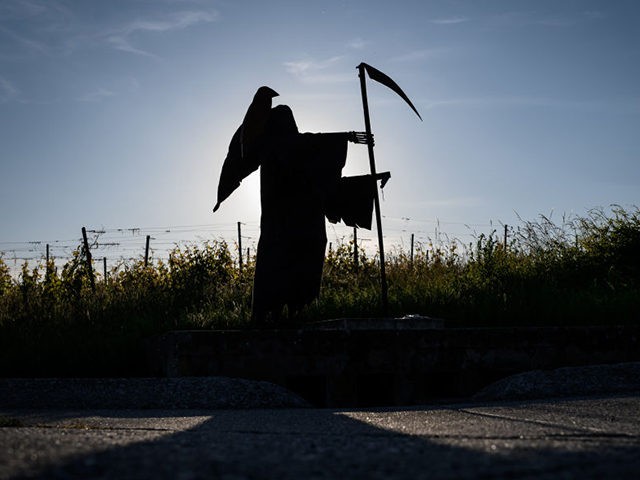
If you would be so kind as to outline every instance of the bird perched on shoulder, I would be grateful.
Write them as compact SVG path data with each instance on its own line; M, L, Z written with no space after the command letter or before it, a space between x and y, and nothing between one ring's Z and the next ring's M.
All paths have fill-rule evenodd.
M272 89L266 86L261 86L257 91L245 115L242 126L241 141L241 154L243 158L251 154L252 150L257 139L264 133L267 121L269 117L272 105L272 98L280 95Z

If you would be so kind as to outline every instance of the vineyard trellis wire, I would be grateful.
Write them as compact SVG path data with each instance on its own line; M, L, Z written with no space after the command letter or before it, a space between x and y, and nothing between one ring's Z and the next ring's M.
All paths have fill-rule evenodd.
M149 261L166 260L173 249L215 241L224 241L232 246L231 251L240 261L240 254L248 257L255 254L259 235L259 221L203 224L137 227L87 228L89 246L94 266L99 274L107 269L102 266L108 262L111 267L139 260L145 257L146 242L149 238ZM386 223L384 239L387 246L385 250L392 256L400 252L409 253L412 247L426 250L448 247L455 244L462 252L481 235L487 235L503 223L471 223L444 221L439 219L423 220L406 217L384 217ZM18 276L24 263L32 265L50 258L56 267L72 259L75 251L82 247L83 240L81 235L73 239L70 235L64 239L52 239L17 241L0 241L0 257L9 267L13 276ZM327 223L328 250L342 244L352 242L354 229L340 224L336 225ZM376 255L374 232L360 229L357 236L357 248L371 255Z

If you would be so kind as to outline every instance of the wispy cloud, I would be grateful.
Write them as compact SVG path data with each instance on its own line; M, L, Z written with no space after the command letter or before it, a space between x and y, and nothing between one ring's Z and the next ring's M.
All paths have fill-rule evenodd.
M0 104L7 103L18 98L19 92L18 88L13 85L9 80L4 77L0 75Z
M434 24L439 25L453 25L462 23L466 22L470 20L468 17L461 17L457 16L455 17L438 18L436 19L431 20L428 22Z
M75 101L89 103L97 103L121 95L126 96L140 89L140 83L137 78L133 77L113 79L108 86L102 86L99 88L87 91L86 93L75 98Z
M342 56L335 56L328 59L317 61L319 60L308 59L283 63L289 72L297 76L308 74L310 72L326 70L328 68L332 66L343 58Z
M15 31L5 27L0 26L0 37L4 36L6 38L16 43L26 50L37 53L48 53L48 49L44 43L38 41L17 33Z
M81 53L91 54L104 49L156 59L160 59L164 52L152 41L216 21L219 16L211 1L192 0L176 1L172 0L136 1L132 0L121 6L113 5L109 2L96 1L91 3L56 0L0 0L0 66L6 61L32 63L46 59L47 64ZM0 81L0 102L5 103L11 101L27 103L55 101L59 95L53 91L64 89L63 83L30 90L26 86L20 91L9 81L8 76ZM135 81L130 85L123 85L115 78L110 84L102 85L102 89L95 90L96 85L89 85L63 97L81 102L98 102L136 88ZM61 65L65 67L69 64L64 60Z
M128 35L117 34L111 35L106 38L107 43L117 50L137 55L146 56L152 58L159 59L160 57L153 53L134 47L128 37Z
M38 1L28 0L3 0L0 4L0 20L22 18L38 15L46 11L47 7Z
M93 103L98 102L106 98L115 96L115 93L109 90L102 88L96 90L85 94L78 98L78 101L83 102Z
M0 56L13 59L20 59L36 56L54 56L68 53L70 44L76 43L85 47L94 43L86 34L87 27L86 23L80 22L71 7L57 0L2 0L0 4Z
M288 72L302 81L310 83L335 83L351 81L354 76L343 73L333 72L333 68L343 60L344 56L335 56L325 60L317 60L309 59L294 61L284 62L284 66Z
M196 24L214 22L218 16L216 12L210 11L182 11L172 13L163 18L148 20L137 20L115 30L105 35L106 41L115 48L122 51L134 54L157 58L156 54L146 51L134 46L133 37L137 34L153 32L163 32L184 29Z
M158 54L138 46L142 36L186 29L195 25L216 21L219 15L217 11L194 0L155 2L149 4L137 3L134 16L135 20L131 21L115 20L113 16L108 14L112 9L104 2L105 15L88 17L84 14L82 9L56 0L0 0L0 46L0 53L6 57L23 57L27 55L42 54L51 56L72 54L77 51L106 46L124 52L151 57L158 58ZM21 26L19 30L15 27L17 21Z

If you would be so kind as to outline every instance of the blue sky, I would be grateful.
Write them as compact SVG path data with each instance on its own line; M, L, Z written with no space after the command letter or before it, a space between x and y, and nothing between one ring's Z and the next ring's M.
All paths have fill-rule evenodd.
M291 106L302 131L363 130L363 122L356 66L363 60L393 77L413 101L425 120L421 123L401 99L381 85L368 83L378 169L393 172L382 205L389 245L404 242L413 231L422 242L438 230L468 243L474 231L487 231L500 223L517 224L518 215L530 221L540 215L584 214L590 208L613 204L638 205L640 176L640 3L633 1L546 0L530 1L327 1L323 2L200 0L0 0L0 251L23 250L22 242L76 239L82 226L124 236L117 229L140 228L139 237L151 233L157 248L177 241L224 236L233 240L236 221L244 221L248 245L256 240L259 211L257 173L250 177L216 214L212 214L219 171L231 137L259 85L269 85L281 94L274 100ZM368 172L365 147L351 145L346 175ZM31 253L5 253L6 258L41 254L42 246L34 246ZM346 229L328 228L329 237L344 236ZM362 232L363 239L376 233Z

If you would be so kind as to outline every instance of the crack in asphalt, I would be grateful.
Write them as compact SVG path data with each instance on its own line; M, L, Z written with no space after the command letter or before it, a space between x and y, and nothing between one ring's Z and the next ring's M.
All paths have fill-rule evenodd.
M607 432L597 428L572 426L541 420L537 420L526 418L522 418L501 414L496 414L484 412L479 412L466 409L457 409L456 411L470 415L495 419L504 420L515 422L555 428L569 431L580 432L584 434L588 434L607 435Z

